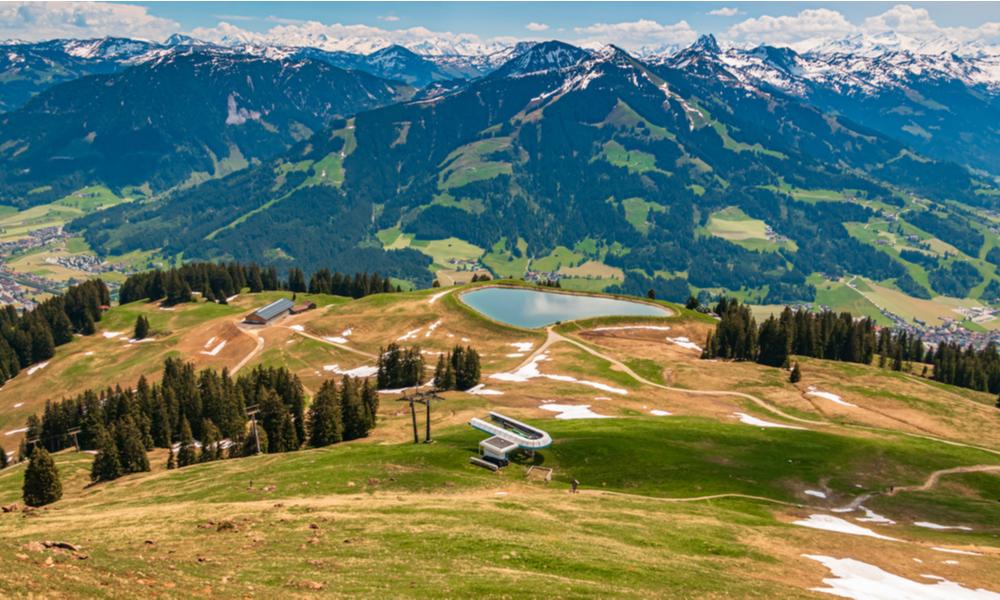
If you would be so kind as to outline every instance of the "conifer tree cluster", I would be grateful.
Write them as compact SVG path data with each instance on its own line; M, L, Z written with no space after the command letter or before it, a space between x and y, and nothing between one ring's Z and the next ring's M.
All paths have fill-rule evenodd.
M310 446L319 447L366 437L375 425L379 401L376 387L370 380L345 376L338 390L335 380L329 380L323 383L311 405L308 414L309 433L308 442Z
M16 375L22 369L36 363L45 361L54 356L55 348L72 340L74 333L89 335L95 332L95 323L101 319L102 312L101 307L110 304L110 293L102 280L95 279L70 287L64 295L53 297L41 303L33 310L19 314L11 304L0 309L0 385Z
M225 446L236 456L246 447L256 448L256 440L247 445L245 438L252 433L248 428L246 406L255 405L261 409L258 418L262 439L265 435L273 442L261 446L273 452L298 449L305 438L305 399L301 381L287 370L258 367L234 380L225 369L221 372L210 369L196 371L192 364L171 358L164 362L162 381L151 385L143 376L134 389L111 388L97 392L90 390L59 403L47 402L42 417L28 417L26 438L38 437L42 446L52 452L74 445L71 430L81 428L77 438L82 450L98 450L92 474L95 481L113 479L124 474L149 469L145 452L155 447L172 448L178 443L176 461L179 466L226 457Z
M424 361L419 346L404 349L392 342L387 348L381 348L379 354L377 380L378 389L396 389L417 386L422 384L424 380Z
M476 282L480 282L491 281L492 279L490 275L485 273L480 274L474 274L472 278L471 277L471 282L475 283Z
M199 292L207 300L223 303L244 288L248 288L252 292L283 290L298 292L323 293L358 298L371 294L399 291L391 285L389 279L378 274L357 273L352 276L321 269L312 274L307 287L305 275L299 268L290 268L287 280L282 281L275 267L263 268L256 264L191 262L176 268L149 271L129 276L120 289L119 297L122 304L140 300L161 301L167 305L192 301L192 292Z
M955 343L940 344L932 354L929 350L923 360L934 365L932 380L981 391L988 391L995 394L1000 393L1000 356L995 345L990 344L978 351L970 345L964 349ZM997 406L1000 408L1000 399Z
M876 327L872 318L854 319L850 313L835 314L831 312L813 313L803 310L794 311L787 306L778 318L772 315L758 327L749 307L733 299L722 299L715 308L720 320L714 332L710 332L703 353L703 358L714 358L755 361L761 364L778 367L786 365L790 354L848 362L871 364L876 348Z
M442 390L467 390L479 384L481 376L480 357L476 350L470 346L465 348L457 346L446 355L440 355L435 369L434 380L435 387Z

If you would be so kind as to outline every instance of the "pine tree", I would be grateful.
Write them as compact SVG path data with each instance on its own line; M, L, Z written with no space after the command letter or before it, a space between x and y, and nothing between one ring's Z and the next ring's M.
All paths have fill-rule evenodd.
M34 507L43 506L58 501L62 496L62 488L58 471L50 454L39 444L32 450L31 459L24 475L24 480L22 492L23 500L26 505Z
M343 434L343 426L340 402L335 384L332 379L323 383L316 395L309 409L308 419L309 425L309 446L320 447L340 442Z
M9 458L4 448L0 445L0 469L3 469L9 466Z
M112 436L102 429L97 440L98 448L91 470L91 479L93 482L114 480L121 476L123 472L119 457L119 450Z
M800 367L797 361L791 371L789 379L790 383L798 383L801 379L801 374Z
M222 459L221 436L219 430L211 420L205 419L202 425L202 450L200 456L200 462L207 462Z
M281 427L281 449L278 451L287 452L297 450L300 445L297 436L294 422L289 414L286 412L282 418Z
M144 443L134 420L130 415L126 415L118 421L115 427L115 435L119 451L119 458L123 473L133 473L150 471L150 467Z
M180 446L178 452L177 461L178 467L184 467L196 463L198 458L197 454L197 450L187 417L181 419L181 427Z
M149 323L145 316L141 315L137 317L134 328L134 339L139 340L145 339L149 333Z
M174 452L172 449L168 449L168 459L166 465L167 470L174 470L177 466L176 461L176 457Z
M343 439L347 441L361 438L366 436L368 431L368 419L358 388L358 381L346 375L342 382L340 398L340 410L343 422Z

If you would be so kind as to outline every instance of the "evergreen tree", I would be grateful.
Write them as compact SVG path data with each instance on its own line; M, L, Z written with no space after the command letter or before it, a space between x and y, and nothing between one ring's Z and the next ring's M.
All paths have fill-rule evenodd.
M145 339L149 333L149 323L145 316L139 315L136 320L134 328L134 339L139 340Z
M34 507L43 506L58 501L62 496L62 488L58 471L51 456L41 445L37 444L32 452L30 461L25 472L22 493L23 500L26 505Z
M690 295L685 305L686 308L690 310L695 310L700 307L700 302L696 296Z
M3 469L9 466L9 458L4 448L0 445L0 469Z
M197 450L189 422L186 418L182 418L181 422L180 437L180 445L177 457L177 463L179 467L184 467L196 463L198 458Z
M791 371L789 379L790 383L798 383L801 379L801 372L798 361L796 362Z
M119 450L112 436L102 429L99 434L97 450L91 469L91 479L93 482L114 480L122 475L123 471L119 457Z
M340 410L343 422L343 439L347 441L361 438L366 436L368 432L368 420L364 404L362 402L357 380L346 375L342 382L340 398Z
M129 414L118 421L115 427L115 436L119 451L119 458L123 473L133 473L149 471L150 467L144 443L134 420Z
M322 384L309 409L308 419L309 425L309 446L320 447L340 442L343 434L343 426L340 401L334 380L329 380Z
M202 425L202 448L200 456L200 462L207 462L219 460L223 457L221 443L222 439L219 430L211 420L205 419Z
M298 449L300 445L297 436L294 422L290 414L286 412L283 416L281 423L281 446L279 451L284 452L290 452Z

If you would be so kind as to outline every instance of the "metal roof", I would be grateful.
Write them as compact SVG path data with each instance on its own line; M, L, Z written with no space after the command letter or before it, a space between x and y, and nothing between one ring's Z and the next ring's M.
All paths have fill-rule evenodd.
M294 305L292 301L286 298L282 298L262 308L257 310L253 314L265 320L270 320L283 313L291 309Z
M489 446L499 451L507 451L517 447L517 444L499 437L495 436L482 441L481 445Z

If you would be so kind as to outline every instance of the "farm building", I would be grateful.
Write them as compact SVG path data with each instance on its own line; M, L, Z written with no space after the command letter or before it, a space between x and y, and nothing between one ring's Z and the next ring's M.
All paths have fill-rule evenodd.
M290 314L299 314L316 308L316 304L313 302L306 302L293 306L290 310Z
M266 306L261 308L246 316L244 322L252 324L266 324L278 317L291 311L294 306L293 302L287 298L282 298L271 303Z

